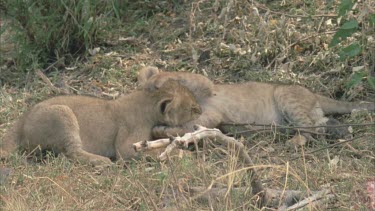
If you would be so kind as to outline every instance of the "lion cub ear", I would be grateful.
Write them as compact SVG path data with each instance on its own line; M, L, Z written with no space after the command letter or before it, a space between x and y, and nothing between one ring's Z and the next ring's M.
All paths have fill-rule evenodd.
M160 71L157 67L151 66L147 66L142 68L138 71L138 75L137 77L139 85L142 86L146 84L146 83L152 76L160 73Z
M172 107L173 101L175 98L175 93L177 89L182 89L179 87L182 87L177 81L169 79L158 89L159 94L162 93L167 96L163 98L159 101L158 108L159 108L161 113L164 115L170 110L170 107Z
M158 105L160 111L163 115L166 114L167 110L168 111L171 104L173 100L173 98L165 98L161 100Z

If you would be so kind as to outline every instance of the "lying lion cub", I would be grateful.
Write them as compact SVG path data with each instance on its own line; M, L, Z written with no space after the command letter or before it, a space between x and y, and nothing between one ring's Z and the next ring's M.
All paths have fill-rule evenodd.
M189 73L173 72L160 72L156 67L145 67L140 70L138 77L139 84L147 89L158 88L165 84L167 79L174 79L178 80L192 91L201 105L203 112L199 118L186 124L182 127L154 127L153 132L154 138L162 138L168 135L182 135L187 132L192 132L194 124L199 124L206 127L218 127L226 132L223 124L245 124L249 123L258 124L281 124L287 120L298 126L305 127L318 126L325 125L329 119L324 116L326 114L340 114L349 113L354 109L362 109L375 110L375 103L346 102L342 102L325 97L311 92L306 88L296 85L284 85L254 82L249 82L241 84L229 84L215 85L208 79L202 75ZM317 128L317 132L324 132L324 128ZM304 133L305 136L311 138L308 133Z
M189 89L170 79L157 90L153 91L136 91L130 94L123 96L116 100L110 101L91 97L79 96L63 96L51 98L36 105L29 111L23 115L13 128L5 135L0 152L0 157L6 157L19 146L32 151L39 146L43 149L51 149L55 152L64 154L69 158L75 159L81 162L89 163L95 166L106 165L111 163L109 158L126 159L132 158L135 154L131 144L143 140L150 140L152 127L162 124L177 126L198 118L202 110Z

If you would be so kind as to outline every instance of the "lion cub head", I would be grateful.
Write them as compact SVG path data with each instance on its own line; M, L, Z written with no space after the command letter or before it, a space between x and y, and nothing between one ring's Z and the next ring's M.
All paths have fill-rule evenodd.
M167 80L157 91L153 90L146 90L152 92L159 97L161 97L157 107L159 111L163 116L163 120L162 124L173 126L181 125L185 123L193 120L198 118L202 113L201 107L197 102L194 96L190 90L176 81L174 80Z
M159 88L167 81L172 79L178 81L182 85L188 88L193 94L198 102L199 103L203 102L210 97L214 95L214 86L213 82L204 75L185 72L165 72L161 71L156 67L151 66L147 66L142 68L138 72L138 82L141 89L154 90Z

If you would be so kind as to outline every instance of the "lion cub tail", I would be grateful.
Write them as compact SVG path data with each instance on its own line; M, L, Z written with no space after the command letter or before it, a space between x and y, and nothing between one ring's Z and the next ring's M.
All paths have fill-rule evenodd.
M335 100L324 96L318 95L317 95L319 103L322 109L325 114L345 114L350 113L355 109L365 109L371 111L375 111L375 103L373 102L347 102Z
M12 153L16 151L18 147L18 143L21 138L21 134L19 130L22 125L23 122L22 119L20 119L9 129L8 130L3 137L1 142L0 143L0 159L5 159L9 157Z

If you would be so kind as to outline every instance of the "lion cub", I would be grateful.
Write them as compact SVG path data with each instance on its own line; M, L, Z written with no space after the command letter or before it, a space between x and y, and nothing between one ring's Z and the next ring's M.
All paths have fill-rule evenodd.
M14 127L5 135L0 152L0 157L6 157L18 147L31 151L39 147L43 149L50 149L58 153L63 153L69 158L97 166L106 165L111 163L109 158L128 159L136 155L132 147L133 143L143 140L150 140L152 128L156 125L164 124L174 126L180 125L195 119L201 114L201 109L193 95L187 88L172 80L168 80L158 90L150 91L136 91L130 94L123 96L116 100L105 100L92 97L78 96L63 96L51 98L36 105L21 117Z
M325 117L325 114L342 114L349 113L354 109L362 109L375 110L375 103L343 102L328 98L311 92L306 88L296 85L284 85L255 82L249 82L241 84L231 84L213 85L211 81L202 75L189 73L171 72L160 72L156 67L145 67L140 70L138 77L141 86L146 87L160 87L168 79L175 79L180 81L194 93L199 99L203 112L201 116L196 120L189 122L181 127L154 127L153 134L155 138L161 138L167 135L183 135L184 133L193 131L193 126L196 124L211 128L218 127L227 133L225 124L281 124L286 121L294 123L296 126L307 127L325 125L329 119ZM324 128L317 128L317 132L323 132ZM308 133L304 133L305 137L310 137Z

